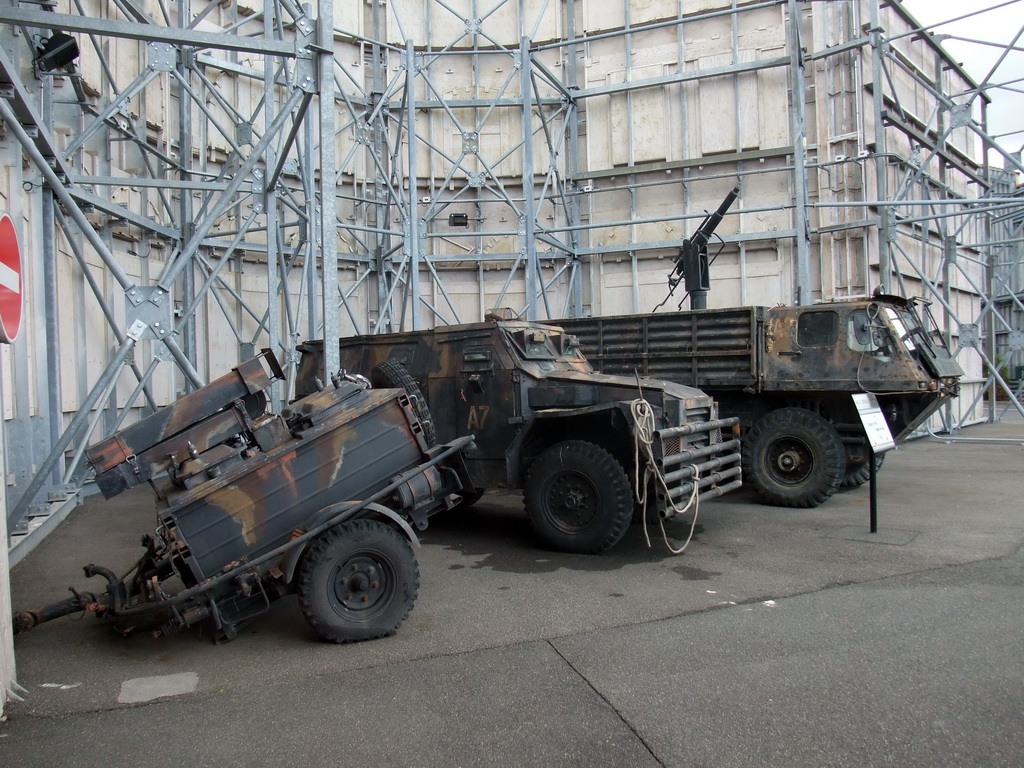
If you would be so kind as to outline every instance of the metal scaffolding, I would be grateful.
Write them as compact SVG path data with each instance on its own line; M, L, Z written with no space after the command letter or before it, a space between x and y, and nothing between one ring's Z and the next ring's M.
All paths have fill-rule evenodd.
M997 396L1022 413L1013 367L1023 365L1020 152L1007 152L986 129L988 95L1003 87L997 66L983 82L973 82L899 4L876 0L653 3L644 7L535 0L368 0L354 8L323 0L310 7L292 2L75 0L61 4L1 5L0 103L10 184L9 208L28 228L38 267L33 305L46 324L11 354L7 410L12 531L23 533L77 495L85 477L84 446L268 346L293 373L301 340L474 321L499 308L533 320L600 312L610 306L610 275L628 294L619 311L650 311L686 230L733 184L744 190L731 232L724 226L719 266L739 303L768 303L754 279L761 253L777 253L781 292L768 300L809 303L883 290L930 298L940 327L970 372L964 406L944 415L945 430L994 414ZM58 34L74 36L80 53L66 62L42 54ZM770 96L784 108L764 116L753 138L744 114ZM660 112L669 128L660 142L648 129ZM327 370L338 369L337 349L327 344Z

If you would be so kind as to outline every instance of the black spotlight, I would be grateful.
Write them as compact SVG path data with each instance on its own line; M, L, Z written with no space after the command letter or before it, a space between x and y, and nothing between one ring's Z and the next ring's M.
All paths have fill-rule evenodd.
M50 71L64 67L79 58L79 50L76 39L68 34L61 32L54 32L52 36L43 42L35 61L39 68L44 71Z
M467 213L450 213L448 221L449 225L455 227L468 227L469 222Z

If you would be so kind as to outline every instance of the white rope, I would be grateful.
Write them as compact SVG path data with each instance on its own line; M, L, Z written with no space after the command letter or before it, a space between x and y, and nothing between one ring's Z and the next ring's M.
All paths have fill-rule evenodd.
M651 547L650 539L647 529L647 491L649 478L654 477L665 493L670 507L674 515L681 515L693 508L694 516L688 537L681 548L675 549L670 542L664 524L664 517L659 514L658 519L665 545L675 555L683 553L692 539L699 512L699 502L698 489L699 471L696 465L692 466L694 473L690 498L684 507L679 508L673 499L663 474L657 466L653 451L654 434L657 428L653 409L648 401L641 397L631 402L630 408L634 423L634 485L636 500L640 508L643 519L643 529L646 546ZM640 475L641 453L645 459L642 482Z

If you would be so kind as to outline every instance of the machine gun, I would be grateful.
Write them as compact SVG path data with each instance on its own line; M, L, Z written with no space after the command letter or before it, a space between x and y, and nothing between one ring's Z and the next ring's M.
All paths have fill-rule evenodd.
M715 230L739 194L739 186L731 190L717 210L713 213L707 215L692 237L684 240L676 260L676 265L668 277L670 290L666 300L670 297L681 280L691 300L691 309L707 309L707 294L710 289L709 265L707 245Z

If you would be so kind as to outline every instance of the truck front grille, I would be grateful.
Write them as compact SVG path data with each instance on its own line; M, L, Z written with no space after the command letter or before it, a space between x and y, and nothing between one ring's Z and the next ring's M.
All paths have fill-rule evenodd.
M658 483L655 494L658 512L665 516L672 516L672 501L680 508L685 506L693 491L695 479L700 499L716 497L741 486L740 439L731 436L733 426L738 424L738 418L693 420L686 424L661 430L656 433L655 446L655 459L665 484ZM722 440L723 429L729 439Z

